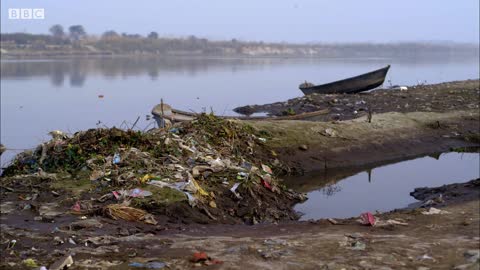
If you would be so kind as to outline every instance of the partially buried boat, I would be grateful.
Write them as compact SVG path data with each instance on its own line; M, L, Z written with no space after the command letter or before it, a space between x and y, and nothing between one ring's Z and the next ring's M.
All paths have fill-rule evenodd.
M166 119L172 122L182 122L191 121L195 119L199 114L194 112L190 112L179 110L173 108L167 104L162 103L157 105L153 108L151 112L154 117L159 124L159 126L163 126L163 119ZM316 117L330 113L328 108L321 110L310 112L293 115L283 116L217 116L225 119L252 120L260 121L273 120L315 120Z
M386 67L376 70L357 76L333 82L326 84L318 85L314 85L308 82L302 83L299 87L302 92L306 95L315 93L320 94L326 94L343 93L348 94L357 93L373 89L383 84L387 73L391 65L386 66Z

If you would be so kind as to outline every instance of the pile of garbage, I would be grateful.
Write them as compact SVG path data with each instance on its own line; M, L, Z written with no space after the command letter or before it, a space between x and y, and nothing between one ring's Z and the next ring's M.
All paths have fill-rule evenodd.
M101 215L111 218L155 224L160 216L167 218L168 222L201 223L244 223L272 222L299 218L291 207L306 197L287 189L276 177L274 172L281 170L283 165L276 158L276 154L265 145L267 135L243 123L221 119L213 115L203 114L192 122L175 124L169 128L155 129L145 132L113 128L82 131L69 136L60 132L51 132L53 139L40 145L33 151L21 153L2 173L1 186L12 192L23 190L22 196L51 203L53 197L57 205L66 208L72 214L87 215Z

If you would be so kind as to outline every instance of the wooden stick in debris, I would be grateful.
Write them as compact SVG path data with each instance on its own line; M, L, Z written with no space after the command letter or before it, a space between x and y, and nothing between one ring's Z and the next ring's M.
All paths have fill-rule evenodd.
M371 123L373 115L373 113L370 107L368 109L368 113L367 120L368 118L368 123Z
M164 117L164 104L163 106L164 102L163 104L163 97L161 100L161 107L162 117Z
M133 130L133 129L136 125L138 122L140 118L140 116L138 116L136 120L130 129Z
M39 164L42 165L44 160L45 160L47 153L47 148L44 142L43 144L42 142L41 146L42 150L40 159L39 160Z

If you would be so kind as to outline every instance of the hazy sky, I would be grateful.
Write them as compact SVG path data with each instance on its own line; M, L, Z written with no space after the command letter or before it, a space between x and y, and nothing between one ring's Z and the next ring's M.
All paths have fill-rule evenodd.
M1 32L23 32L46 33L50 25L58 23L67 26L74 24L82 24L88 32L98 34L110 29L121 32L146 34L150 31L155 31L164 36L181 36L192 35L214 39L231 39L300 42L346 42L371 41L378 42L401 41L436 41L479 42L479 0L325 0L162 0L138 0L134 1L120 0L1 0ZM46 20L8 20L8 8L45 8Z

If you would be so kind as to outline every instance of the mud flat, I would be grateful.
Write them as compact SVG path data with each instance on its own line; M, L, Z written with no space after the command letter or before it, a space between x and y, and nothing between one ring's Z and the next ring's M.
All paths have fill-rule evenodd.
M337 168L356 167L379 164L389 161L401 160L417 156L426 155L431 153L448 151L452 149L478 145L479 139L480 120L478 110L463 110L440 113L426 112L418 112L404 113L392 112L374 115L370 124L365 116L351 120L331 122L294 121L270 122L251 122L252 126L265 131L272 135L272 139L266 143L278 152L279 159L287 163L294 169L302 171L314 171Z
M205 114L193 122L143 133L130 130L96 129L69 135L55 132L52 139L31 152L22 153L4 172L0 180L1 197L1 230L0 237L2 268L28 269L60 263L71 255L74 262L70 269L134 269L138 266L172 269L188 269L199 266L220 269L244 269L248 267L259 269L444 269L476 269L479 258L479 217L478 179L465 184L412 191L414 196L422 200L418 208L399 210L375 215L375 226L361 225L356 218L299 222L292 206L305 199L302 195L284 186L280 178L283 174L340 168L365 167L426 154L479 145L478 81L475 87L469 88L470 102L476 102L477 107L460 106L434 111L410 111L394 110L374 113L371 119L366 115L343 121L227 121ZM400 92L388 92L393 96ZM455 97L454 93L444 96Z
M413 210L400 210L375 216L378 223L374 227L362 225L355 219L320 220L309 222L300 222L249 226L239 225L179 226L175 229L167 229L157 226L150 229L130 223L115 223L100 217L84 220L82 225L53 232L46 232L52 227L61 224L46 224L33 230L29 227L10 224L2 224L2 235L7 239L16 238L18 247L4 249L2 265L6 268L21 269L21 260L27 257L33 258L40 263L48 263L71 253L75 261L72 269L136 269L127 267L133 262L139 263L156 262L164 264L170 269L191 269L214 262L219 264L211 267L218 269L244 269L250 267L258 269L403 269L477 269L479 261L479 234L480 212L478 198L457 203L451 204L450 196L444 196L445 207L435 208L436 205ZM194 252L205 252L212 260L200 263L191 262ZM469 182L461 188L464 193L478 193L478 180ZM61 244L57 239L74 239L75 245L68 242ZM441 210L436 214L426 215L432 208ZM103 224L101 230L93 226Z

